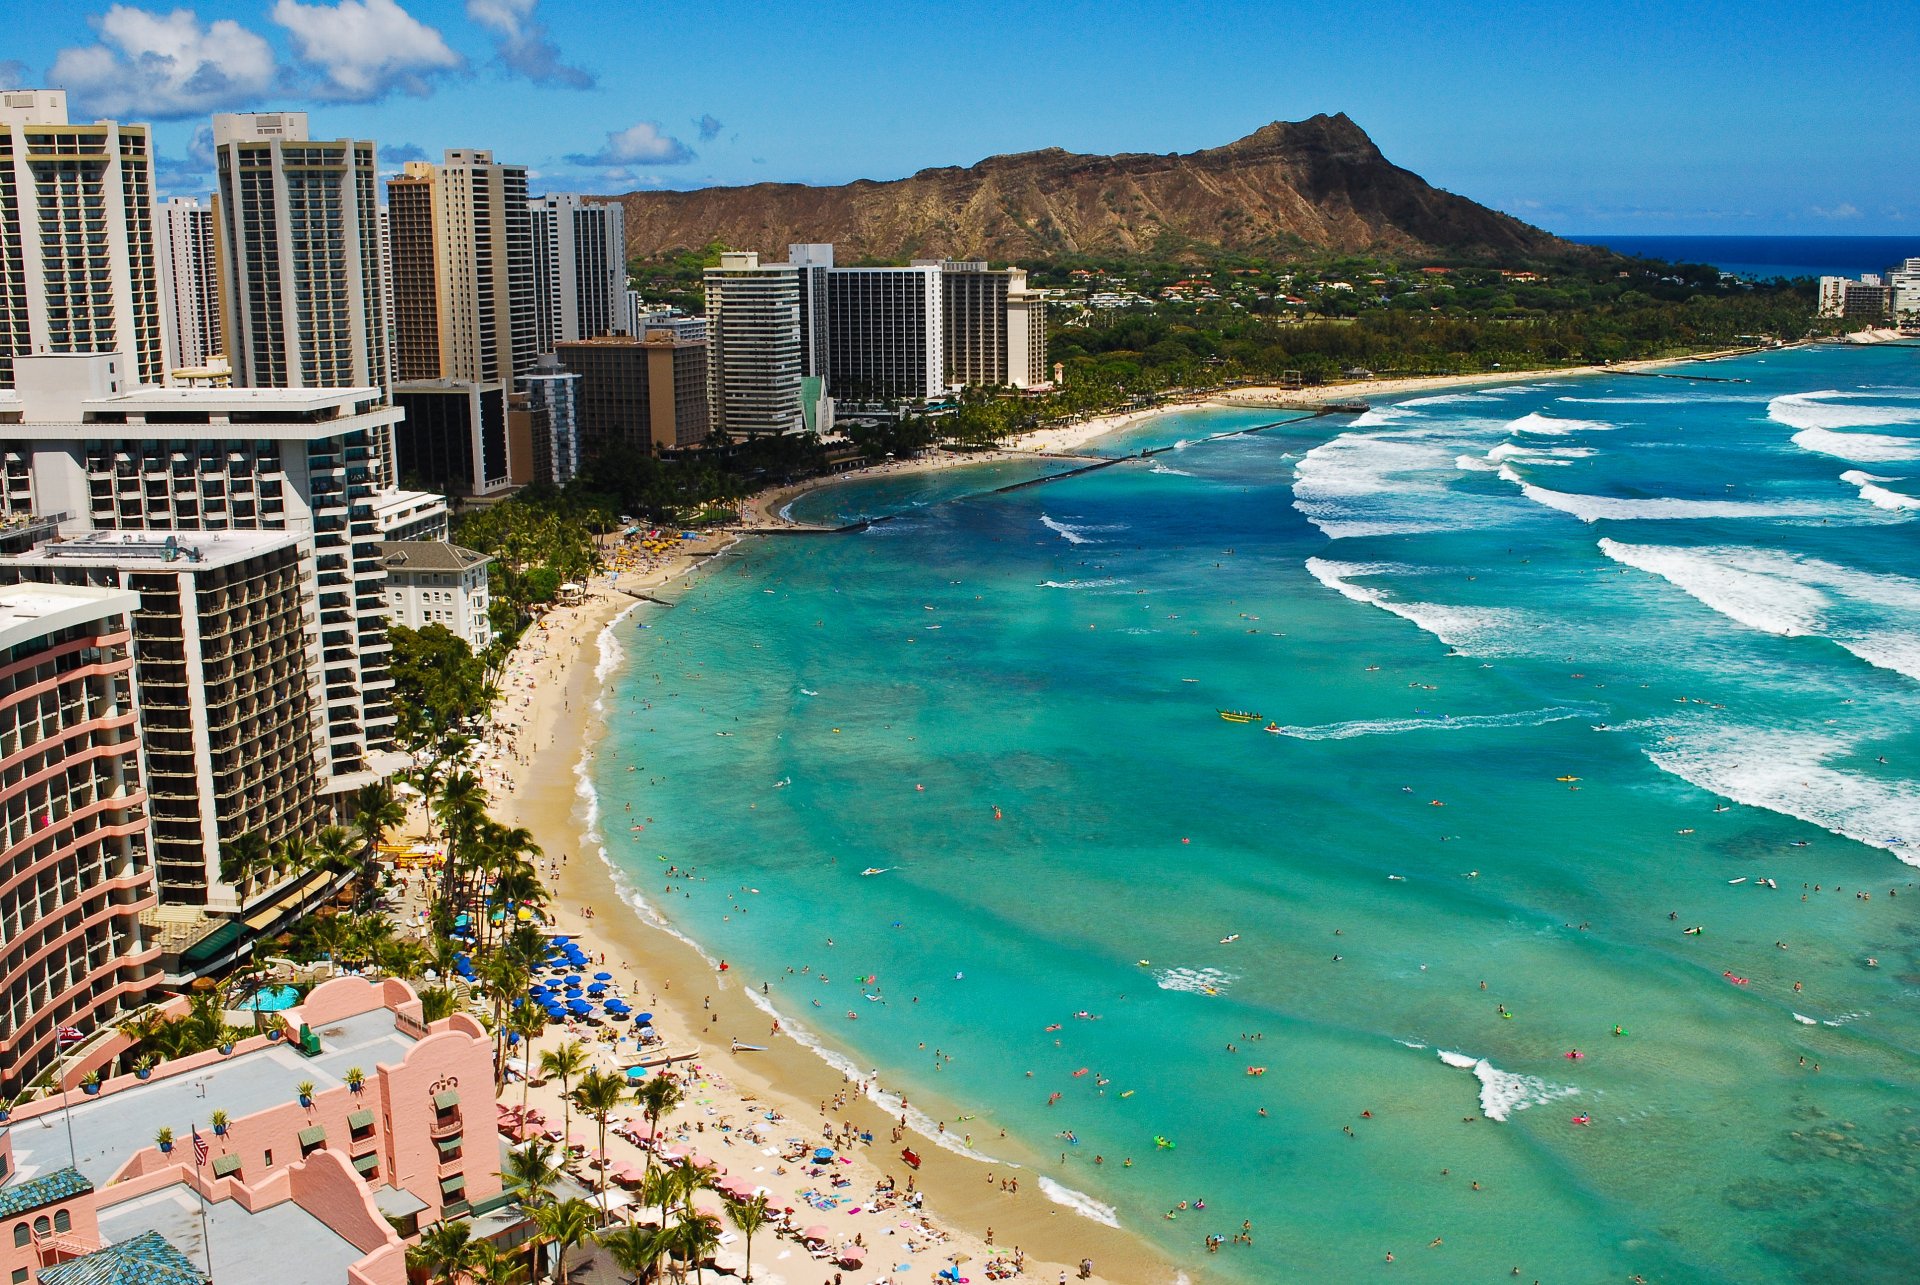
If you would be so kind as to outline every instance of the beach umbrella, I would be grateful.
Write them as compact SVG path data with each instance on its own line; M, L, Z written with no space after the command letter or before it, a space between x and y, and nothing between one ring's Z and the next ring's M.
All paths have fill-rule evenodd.
M721 1168L713 1158L703 1153L696 1153L690 1157L693 1168L712 1168L717 1169Z
M647 1068L642 1066L631 1066L626 1068L625 1075L628 1080L636 1080L644 1078L648 1073Z
M636 1015L635 1022L642 1024L647 1024L651 1022L653 1018L653 1014L649 1012L644 1012Z
M587 993L591 995L599 995L604 993L607 988L605 983L595 981L586 987Z
M584 1000L571 1000L567 1006L568 1010L577 1014L584 1015L592 1012L592 1005Z
M565 946L571 939L565 935L556 935L551 939L554 946Z
M614 980L612 974L602 971L594 974L594 980L604 982L609 982Z
M817 1225L807 1228L803 1233L803 1239L823 1243L830 1238L827 1227Z
M826 1163L831 1161L834 1157L833 1151L828 1148L823 1147L816 1148L813 1154L813 1159L819 1163Z

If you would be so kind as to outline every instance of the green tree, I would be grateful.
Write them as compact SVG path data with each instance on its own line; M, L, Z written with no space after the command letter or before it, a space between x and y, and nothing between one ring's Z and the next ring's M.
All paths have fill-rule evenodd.
M627 1082L624 1076L594 1068L587 1071L571 1094L573 1104L596 1122L600 1157L603 1163L597 1172L596 1189L601 1198L603 1217L606 1212L606 1189L607 1183L605 1143L609 1118L627 1097Z
M765 1195L758 1194L746 1200L726 1199L725 1206L729 1218L742 1233L745 1240L745 1258L743 1280L751 1283L751 1256L753 1237L772 1219L772 1209Z
M565 1268L566 1255L570 1250L586 1241L593 1233L595 1226L595 1213L591 1204L576 1197L541 1205L530 1212L540 1236L555 1247L554 1281L564 1285L568 1278Z
M543 1078L559 1078L562 1086L563 1128L566 1144L571 1145L570 1125L571 1095L569 1089L571 1079L589 1067L589 1059L578 1040L567 1040L554 1049L543 1051L540 1061L540 1070Z
M422 1234L420 1239L405 1252L408 1269L425 1273L429 1280L450 1285L474 1262L474 1248L471 1242L471 1224L465 1220L454 1222L441 1222Z
M661 1119L675 1108L685 1097L678 1083L669 1075L657 1074L645 1078L635 1092L636 1101L642 1108L649 1125L649 1142L657 1142ZM651 1173L655 1154L650 1146L647 1153L647 1171Z
M617 1267L639 1280L650 1280L656 1272L661 1261L670 1251L672 1229L648 1227L628 1223L603 1232L597 1242L606 1249Z

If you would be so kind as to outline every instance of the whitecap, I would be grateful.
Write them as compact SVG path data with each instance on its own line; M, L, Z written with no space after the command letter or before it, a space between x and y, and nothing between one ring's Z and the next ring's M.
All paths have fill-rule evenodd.
M1855 461L1876 463L1908 461L1920 458L1920 443L1910 439L1884 435L1837 432L1821 428L1809 428L1794 434L1790 441L1802 450Z
M1041 523L1071 543L1077 545L1095 542L1087 538L1078 527L1058 522L1050 516L1042 514Z
M1038 1181L1039 1188L1050 1200L1103 1225L1115 1228L1121 1227L1115 1208L1079 1191L1069 1188L1046 1176L1041 1176Z
M1499 1070L1487 1060L1456 1052L1443 1050L1437 1054L1442 1062L1458 1069L1471 1069L1480 1084L1481 1113L1489 1120L1505 1122L1511 1113L1580 1093L1577 1087L1550 1084L1536 1077Z
M1900 479L1880 477L1857 470L1850 470L1840 475L1840 480L1858 488L1860 498L1888 511L1920 510L1920 498L1891 490L1877 484Z
M1503 464L1501 477L1518 485L1525 497L1537 504L1563 512L1589 523L1604 520L1688 520L1741 518L1774 518L1821 515L1830 511L1827 506L1811 502L1793 501L1722 501L1654 497L1630 498L1587 495L1558 491L1532 484Z
M1041 582L1037 587L1049 588L1082 589L1111 587L1128 583L1127 579L1110 577L1081 580L1057 581L1050 580Z
M1527 727L1536 727L1570 719L1598 717L1606 712L1606 707L1597 705L1547 707L1536 710L1488 715L1437 716L1421 718L1358 720L1320 726L1282 727L1279 734L1288 738L1312 741L1349 739L1362 736L1389 735L1418 731Z
M1794 429L1826 429L1920 424L1920 408L1861 403L1880 394L1823 390L1774 397L1768 404L1768 418Z
M1551 436L1565 436L1584 431L1607 431L1615 429L1616 425L1602 421L1555 417L1537 413L1531 413L1509 423L1506 427L1506 432Z
M1343 563L1309 557L1304 566L1317 581L1353 601L1374 606L1409 621L1462 654L1479 656L1509 654L1516 634L1538 627L1519 609L1496 607L1471 607L1393 599L1386 590L1351 584L1351 578L1391 572L1396 569L1388 565Z
M1817 1020L1799 1013L1796 1011L1791 1014L1794 1020L1802 1025L1813 1026L1818 1024Z
M1195 968L1174 967L1155 970L1153 974L1157 986L1164 990L1187 993L1223 992L1236 980L1239 976L1213 967Z

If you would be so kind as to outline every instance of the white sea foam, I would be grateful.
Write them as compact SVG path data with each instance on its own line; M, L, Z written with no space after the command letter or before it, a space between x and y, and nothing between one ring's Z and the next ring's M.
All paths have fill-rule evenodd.
M1043 1175L1038 1180L1039 1189L1053 1202L1064 1206L1083 1216L1111 1227L1117 1228L1121 1226L1115 1208L1081 1192L1066 1187Z
M1602 421L1555 417L1537 413L1531 413L1509 423L1505 429L1510 433L1523 433L1550 436L1566 436L1577 432L1608 431L1618 426Z
M1816 1019L1806 1016L1797 1012L1792 1012L1792 1016L1796 1022L1808 1026L1813 1026L1818 1024Z
M1793 435L1791 442L1803 450L1850 460L1873 463L1909 461L1920 458L1920 441L1885 435L1837 432L1822 428L1809 428Z
M1865 400L1885 395L1871 392L1850 393L1834 390L1823 390L1775 397L1768 404L1768 418L1794 429L1827 429L1920 424L1920 407L1873 404Z
M1880 508L1891 511L1920 510L1920 498L1885 488L1878 483L1900 480L1872 475L1859 470L1849 470L1841 475L1840 480L1857 487L1861 498Z
M1197 968L1173 967L1156 970L1153 974L1157 986L1164 990L1188 993L1224 992L1233 982L1238 980L1238 975L1210 967Z
M1448 489L1458 472L1457 459L1462 446L1478 444L1455 423L1380 433L1346 433L1307 452L1296 464L1293 486L1294 506L1331 539L1430 532L1474 525L1475 517L1461 495Z
M1039 583L1038 587L1074 589L1101 588L1127 584L1127 579L1110 577L1081 580L1057 581L1050 580Z
M1773 518L1820 515L1830 511L1824 504L1800 501L1728 501L1663 498L1631 498L1595 496L1558 491L1533 485L1503 464L1501 477L1519 486L1523 494L1534 503L1566 513L1588 523L1603 520L1687 520L1737 518Z
M1537 710L1491 715L1438 716L1421 718L1362 720L1310 727L1282 727L1280 734L1288 738L1312 741L1349 739L1362 736L1389 735L1418 731L1526 727L1535 727L1570 719L1598 717L1606 712L1605 707L1597 705L1547 707Z
M1319 583L1354 601L1373 605L1409 621L1462 654L1483 656L1512 653L1515 636L1536 627L1525 613L1511 608L1458 606L1393 599L1386 590L1351 584L1352 578L1393 572L1391 565L1343 563L1310 557L1304 566Z
M1665 734L1642 750L1654 764L1698 787L1741 804L1775 811L1888 851L1907 864L1920 866L1920 783L1882 779L1827 767L1827 761L1850 754L1854 747L1850 740L1802 731L1750 727L1724 727L1672 719L1664 724Z
M1626 544L1603 538L1598 547L1613 560L1662 577L1717 612L1749 628L1784 637L1822 636L1871 664L1920 681L1920 580L1859 571L1842 565L1767 549L1714 546L1687 548Z
M1071 543L1077 545L1094 542L1085 536L1079 528L1066 524L1058 522L1050 516L1042 514L1041 519L1042 524Z
M1455 458L1455 467L1464 472L1491 472L1496 471L1497 465L1486 458L1463 454Z
M1499 1070L1486 1059L1452 1051L1440 1050L1437 1057L1445 1064L1458 1069L1471 1069L1480 1084L1480 1103L1482 1114L1488 1119L1501 1122L1506 1121L1511 1113L1580 1093L1576 1087L1551 1084L1536 1077Z
M1863 1018L1871 1016L1871 1011L1858 1010L1842 1014L1838 1017L1833 1019L1821 1019L1821 1025L1835 1028L1845 1026Z
M1446 405L1483 404L1500 402L1503 398L1501 393L1483 391L1443 394L1409 399L1396 404L1403 407L1422 407Z
M1150 472L1158 474L1185 477L1192 477L1197 476L1190 472L1165 465L1156 459L1149 468Z
M593 675L596 688L603 688L607 679L624 659L625 651L617 636L616 629L640 604L636 602L622 610L602 629L597 638L597 659Z

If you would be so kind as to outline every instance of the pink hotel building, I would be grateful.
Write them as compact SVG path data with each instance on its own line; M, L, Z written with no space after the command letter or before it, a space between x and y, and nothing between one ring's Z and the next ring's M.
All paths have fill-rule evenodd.
M420 1020L421 1003L406 982L343 977L319 985L284 1015L292 1032L307 1030L318 1043L253 1036L226 1053L210 1051L163 1064L146 1081L128 1074L105 1081L93 1095L78 1086L88 1070L108 1064L127 1045L123 1036L105 1042L65 1072L66 1093L16 1109L0 1126L0 1285L66 1285L124 1279L170 1285L280 1280L323 1285L405 1285L405 1241L390 1218L410 1230L447 1217L485 1214L503 1205L490 1043L481 1025L462 1012L428 1026ZM164 1153L154 1139L161 1125L172 1128L175 1142ZM225 1132L216 1136L209 1119L216 1108L230 1117ZM196 1161L195 1129L209 1150L204 1164ZM296 1091L303 1081L315 1087L305 1102Z

